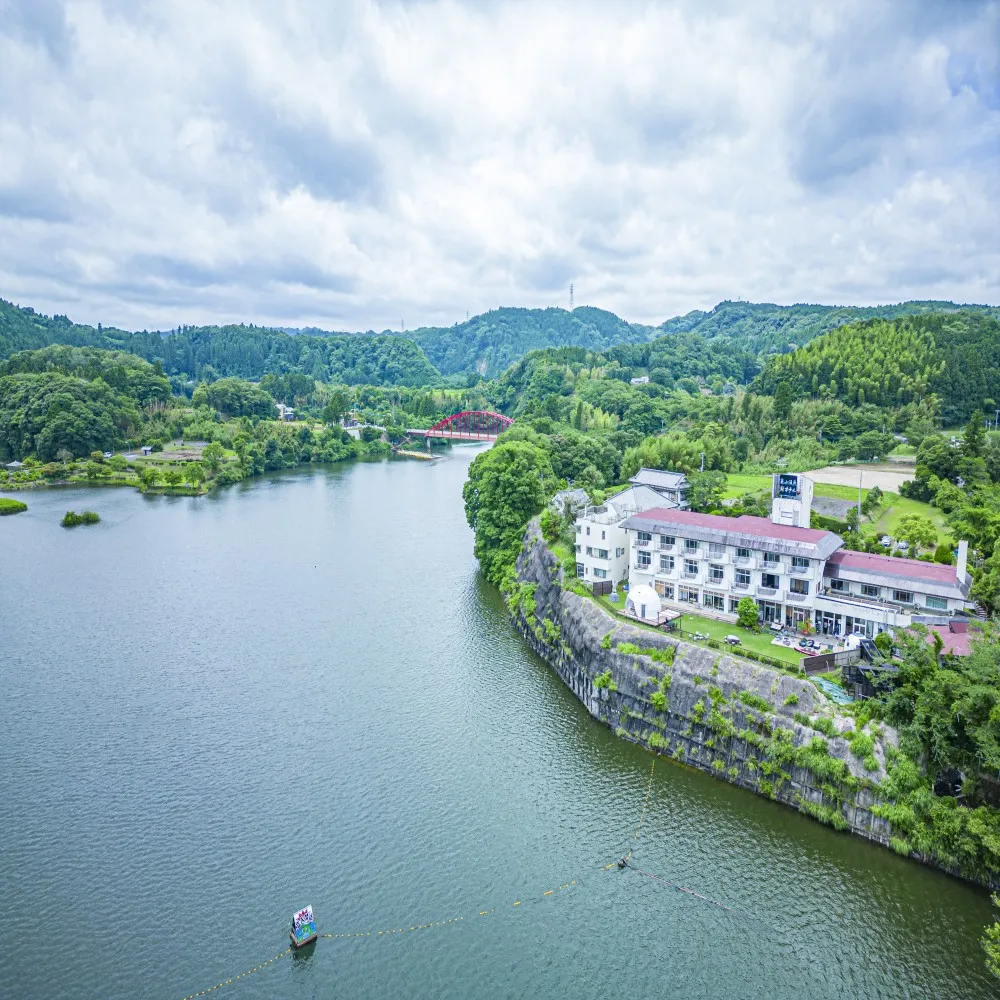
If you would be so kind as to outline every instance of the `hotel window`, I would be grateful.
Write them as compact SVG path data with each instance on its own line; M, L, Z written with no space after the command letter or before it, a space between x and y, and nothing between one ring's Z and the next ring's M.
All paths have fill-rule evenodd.
M608 550L599 548L595 550L597 558L603 559L605 560L609 558Z
M829 582L830 590L837 593L850 593L850 588L848 582L840 579L831 579Z
M659 535L659 543L661 548L667 548L673 546L675 543L675 537L667 535Z
M673 572L675 565L675 561L673 556L660 555L659 563L661 572Z
M739 547L736 553L738 559L750 559L752 555L751 550L748 548Z
M694 603L696 604L698 600L698 591L685 588L679 588L678 593L678 599L682 602Z
M619 547L615 549L616 556L614 557L619 558L625 554L625 548Z
M731 597L729 599L729 614L737 614L738 612L739 598Z
M637 555L637 567L641 569L646 569L650 567L651 563L651 557L648 552L640 551Z
M697 575L698 569L698 563L691 560L684 560L684 573L692 575Z
M576 527L576 533L579 534L581 533L581 528L583 527L579 524L577 524Z
M797 579L792 579L790 582L790 591L797 594L807 595L809 592L809 585L808 581Z
M642 531L637 531L637 542L640 544L646 543L650 543L652 539L652 536L650 532Z
M703 596L703 602L704 606L721 612L725 612L725 600L722 595L705 593Z
M937 610L947 610L948 606L948 600L940 597L927 596L925 599L927 608Z
M602 540L606 540L606 531L602 529L601 534L601 538Z
M586 529L586 534L589 536L591 532L590 526L587 526Z
M761 583L763 587L777 590L779 586L779 577L773 574L763 573L761 579Z
M723 544L715 543L710 543L709 548L710 556L716 558L722 557L725 553L725 547Z
M861 592L863 596L871 598L878 598L880 595L879 587L873 585L863 584L861 586Z
M893 601L897 603L908 604L913 604L913 593L907 591L893 590Z
M668 600L674 600L674 585L657 580L654 584L654 587L658 595Z
M591 546L587 546L586 549L586 555L591 556L593 556L593 547Z
M576 563L576 574L578 578L584 577L585 573L585 568L583 563Z
M575 545L575 550L578 555L581 551L582 547L579 543Z
M742 588L747 588L750 586L751 578L750 572L747 570L737 570L735 574L735 585Z
M699 547L699 543L697 540L689 539L685 539L685 550L688 552L694 552L698 551Z
M594 568L594 574L595 578L599 579L603 579L607 578L607 571L599 568Z
M808 558L800 557L792 557L792 565L793 569L802 570L808 570L810 565L810 561Z
M765 552L763 557L765 565L771 566L776 565L780 562L780 555L776 553Z
M724 577L724 570L723 566L714 564L710 566L710 571L709 576L710 582L717 584L722 584Z

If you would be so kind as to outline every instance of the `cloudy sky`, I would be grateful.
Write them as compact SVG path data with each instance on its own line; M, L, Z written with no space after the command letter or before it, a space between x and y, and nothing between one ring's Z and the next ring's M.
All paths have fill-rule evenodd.
M327 0L0 0L0 297L88 322L152 328L237 320L351 329L452 322L499 305L566 305L571 281L577 300L647 323L730 299L871 303L923 298L1000 303L1000 2L696 2L334 2Z

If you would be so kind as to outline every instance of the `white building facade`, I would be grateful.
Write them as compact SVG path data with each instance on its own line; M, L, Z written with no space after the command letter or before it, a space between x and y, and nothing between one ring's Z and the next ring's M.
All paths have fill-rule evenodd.
M629 586L651 585L666 608L689 610L735 622L739 600L752 597L764 622L797 628L808 622L821 634L836 635L862 633L870 637L882 631L911 625L916 615L943 617L969 608L970 581L966 571L967 543L961 543L957 567L845 550L842 539L832 532L799 526L808 516L811 482L797 493L804 509L796 508L791 487L786 482L782 497L775 494L771 519L746 516L731 518L670 508L652 508L631 515L621 527L627 537Z
M629 540L623 525L630 516L652 508L670 508L674 504L667 496L647 486L634 485L607 499L604 504L588 506L576 520L576 575L588 583L609 583L613 586L629 577Z

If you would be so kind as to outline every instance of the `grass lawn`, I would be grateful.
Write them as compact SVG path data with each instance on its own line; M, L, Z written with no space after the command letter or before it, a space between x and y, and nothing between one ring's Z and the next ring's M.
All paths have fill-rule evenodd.
M717 640L723 640L729 634L739 635L743 646L758 653L787 663L791 666L798 667L803 659L800 654L789 648L772 644L772 636L768 633L752 633L740 628L733 623L725 622L695 614L684 613L678 623L685 632L702 632ZM738 652L738 647L734 647L734 652Z
M890 493L886 495L889 501L869 530L879 536L885 534L895 537L900 519L907 514L917 514L930 520L938 530L938 543L950 539L950 532L946 524L944 514L929 504Z
M758 492L771 489L772 480L770 475L762 474L752 474L728 473L726 488L724 494L724 499L736 498L747 492Z

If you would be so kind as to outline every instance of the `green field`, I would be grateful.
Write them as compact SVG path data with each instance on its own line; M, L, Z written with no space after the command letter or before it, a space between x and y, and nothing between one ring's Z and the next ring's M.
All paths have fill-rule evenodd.
M934 524L938 532L937 544L948 541L951 535L942 512L929 504L919 501L899 496L893 493L886 493L888 502L875 522L867 527L870 532L880 536L884 534L895 537L900 519L907 514L916 514L926 518Z
M685 632L699 632L708 634L711 638L722 641L729 634L739 635L743 647L784 662L794 667L799 667L803 655L787 647L772 644L772 636L768 633L752 633L737 626L733 623L725 622L695 614L684 613L678 623ZM737 655L740 647L735 647L730 651ZM685 641L692 641L688 636L684 636Z
M727 484L724 494L725 499L736 498L748 492L758 492L770 490L772 481L771 476L764 474L750 474L728 473L727 478ZM853 500L857 500L857 488L851 486L814 483L814 495L818 497ZM867 489L863 491L863 496L867 494Z

